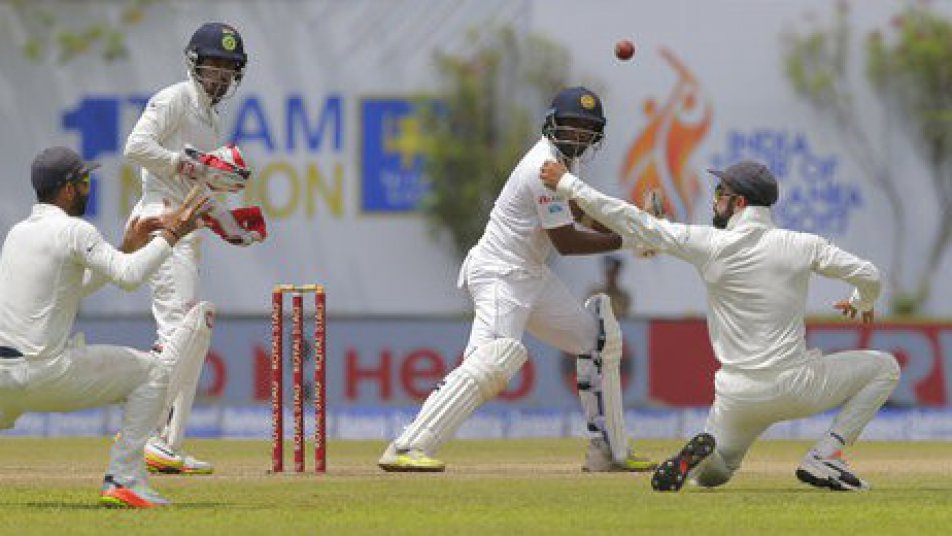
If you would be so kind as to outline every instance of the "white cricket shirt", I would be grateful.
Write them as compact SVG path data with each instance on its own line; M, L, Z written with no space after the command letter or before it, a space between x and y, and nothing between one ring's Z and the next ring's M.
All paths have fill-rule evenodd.
M132 254L124 254L107 243L92 224L77 217L71 217L54 204L35 204L29 217L13 226L7 235L0 253L0 345L15 348L29 358L44 358L56 356L65 348L82 298L97 289L108 280L127 290L131 290L140 285L171 254L171 247L163 237L153 238L148 244Z
M682 224L655 218L631 204L605 195L590 187L568 172L559 180L558 191L568 199L575 200L586 213L624 237L677 257L694 265L705 284L708 298L707 325L715 356L726 370L749 370L786 369L807 360L804 318L809 278L814 273L845 281L856 287L849 301L860 311L869 311L880 294L880 277L875 265L838 248L820 236L775 228L768 207L749 206L732 217L723 231L710 226Z
M141 174L144 198L159 202L163 199L168 199L176 206L181 204L194 182L175 173L175 157L183 148L186 143L206 152L214 150L218 145L220 125L218 115L209 98L190 76L188 80L170 86L153 95L129 136L124 151L125 157L142 168Z
M554 248L545 230L572 224L573 218L567 202L558 194L546 188L539 179L539 172L545 160L558 160L558 152L552 143L543 136L522 159L512 172L497 198L490 214L489 221L474 251L480 260L532 271L544 267Z

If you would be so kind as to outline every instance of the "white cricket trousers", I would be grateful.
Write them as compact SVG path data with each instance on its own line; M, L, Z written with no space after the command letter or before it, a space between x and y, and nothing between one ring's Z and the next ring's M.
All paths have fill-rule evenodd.
M152 295L152 312L157 324L158 342L163 345L167 344L187 313L198 302L199 284L199 268L201 237L193 233L176 244L171 254L148 280ZM137 217L156 216L166 210L163 202L150 196L145 196L131 213L130 218Z
M152 296L152 312L157 325L157 343L164 348L168 343L188 312L198 302L199 284L199 268L201 237L194 233L175 244L171 254L148 280ZM170 393L172 404L172 417L167 424L163 421L159 433L175 451L181 449L184 440L187 421L195 396L195 392L205 356L197 356L202 362L182 370L190 376L172 387L177 393ZM152 194L145 195L129 217L155 216L167 210L162 201Z
M751 444L771 425L777 422L810 416L841 406L829 430L843 438L848 446L853 443L889 397L899 380L900 369L892 354L873 350L854 350L822 355L817 351L809 352L806 364L785 370L735 372L720 370L715 374L715 399L704 430L716 437L716 452L692 473L692 477L701 486L715 486L727 482L740 465Z
M589 354L596 348L598 334L597 320L547 267L533 272L519 268L489 264L481 260L478 255L471 252L461 268L460 283L465 282L474 303L474 319L465 355L469 355L473 349L499 338L505 337L520 340L526 330L541 341L572 355Z
M106 345L85 346L80 336L73 339L70 344L60 355L47 359L9 358L0 359L0 429L12 428L20 415L25 412L68 412L114 404L123 404L123 416L119 439L112 446L107 474L113 475L118 482L145 481L146 475L142 450L164 406L171 364L165 360L134 348Z

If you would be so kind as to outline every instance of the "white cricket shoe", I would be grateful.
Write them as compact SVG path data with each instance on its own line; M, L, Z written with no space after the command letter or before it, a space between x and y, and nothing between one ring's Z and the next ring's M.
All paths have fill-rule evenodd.
M161 439L157 437L153 437L147 442L144 453L147 467L150 472L161 474L187 474L196 475L211 474L215 471L213 465L182 452L176 452Z
M378 467L388 472L443 472L445 469L445 463L439 460L429 457L426 453L418 449L411 449L403 451L398 451L392 442L378 461Z
M827 488L838 491L864 491L870 489L870 485L855 474L844 459L839 451L832 457L824 458L811 450L802 460L796 472L797 478L801 481L816 487Z
M582 472L643 472L652 471L657 468L658 463L648 458L635 454L631 445L629 444L627 457L619 462L614 461L608 445L602 440L596 439L589 442L586 451L585 461L582 466Z
M184 463L182 471L183 474L202 475L212 474L214 471L214 466L209 462L198 459L191 455L185 453L184 458Z

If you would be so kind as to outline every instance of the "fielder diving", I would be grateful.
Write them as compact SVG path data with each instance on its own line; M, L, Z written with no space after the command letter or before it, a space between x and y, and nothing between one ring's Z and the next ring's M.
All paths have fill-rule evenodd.
M541 166L541 182L566 198L575 200L586 213L623 236L694 265L706 288L709 306L707 316L710 341L721 368L715 373L715 396L704 431L690 440L681 451L660 465L651 480L657 491L678 491L687 480L708 488L728 483L755 439L774 423L808 416L840 407L830 427L802 459L794 475L803 482L817 487L849 491L869 489L869 484L854 473L842 456L843 447L853 444L890 395L899 380L900 369L894 356L877 350L850 350L825 355L806 347L804 316L809 283L813 274L844 281L855 287L849 298L835 303L834 307L853 319L859 312L864 323L872 322L881 286L879 272L871 262L859 258L816 235L776 228L770 210L780 197L777 181L767 166L748 160L711 173L719 179L713 199L713 226L680 224L657 218L624 201L604 195L580 180L554 159Z

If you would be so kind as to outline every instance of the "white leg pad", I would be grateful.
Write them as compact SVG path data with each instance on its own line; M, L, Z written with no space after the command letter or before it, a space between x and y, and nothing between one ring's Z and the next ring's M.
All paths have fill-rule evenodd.
M172 360L174 364L170 375L168 393L166 404L167 411L163 412L163 417L167 419L170 410L172 415L163 434L169 446L176 451L180 449L184 440L185 431L205 358L209 348L214 320L215 308L211 302L200 302L191 308L162 351L163 357Z
M579 356L577 362L578 391L582 407L586 417L588 431L592 440L601 440L608 444L614 462L622 462L628 455L628 447L625 429L620 372L622 352L622 340L620 326L614 316L611 306L610 298L604 294L597 294L586 300L585 307L598 317L599 329L599 340L595 351L590 355Z
M527 360L527 351L519 341L503 337L479 347L463 360L462 364L448 375L426 400L416 418L394 442L397 451L420 449L429 455L433 454L454 435L460 426L481 404L493 398L506 387L509 381L519 370Z

